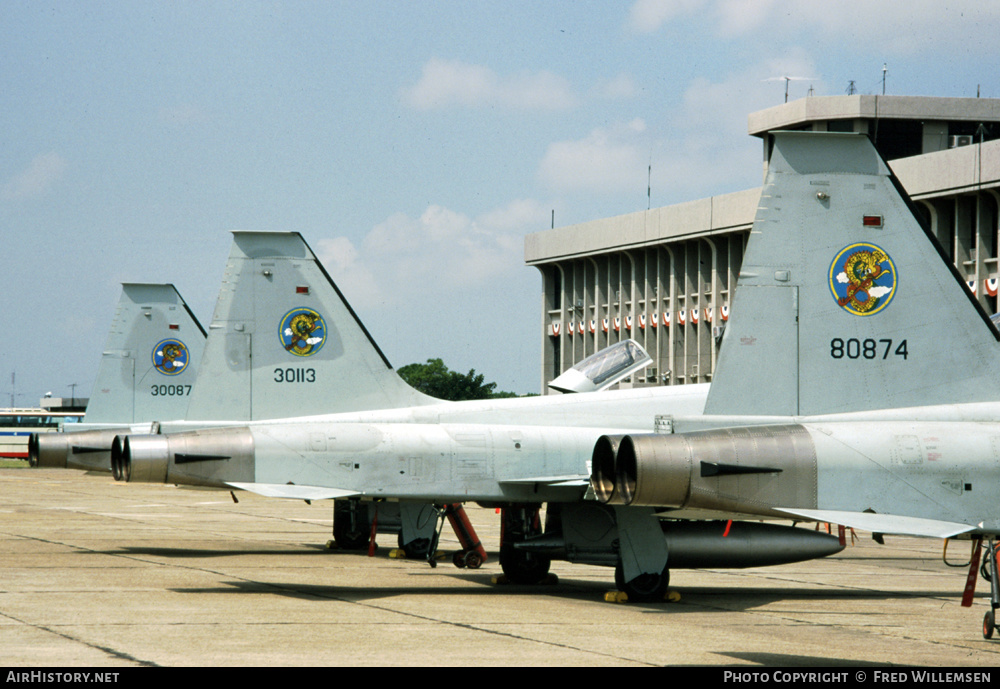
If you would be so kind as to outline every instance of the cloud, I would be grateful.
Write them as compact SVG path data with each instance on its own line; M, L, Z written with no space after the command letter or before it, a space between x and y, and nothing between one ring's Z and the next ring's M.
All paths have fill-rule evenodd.
M54 152L36 156L25 170L15 176L3 186L2 197L6 200L26 200L40 197L48 191L64 174L68 164L61 156Z
M348 237L338 237L330 239L320 239L316 244L316 252L320 262L324 264L338 286L360 302L378 302L384 298L377 282L368 265L359 260L359 253Z
M357 305L364 308L390 305L411 299L414 289L419 288L421 299L439 299L463 290L478 288L498 279L504 280L523 269L523 238L526 233L547 227L548 211L538 202L531 200L517 200L474 218L436 204L429 205L419 217L414 218L402 213L394 213L370 230L357 246L347 237L319 240L317 253L335 280Z
M760 144L747 136L747 114L782 103L784 82L767 83L767 78L783 74L816 74L815 66L804 50L790 49L782 57L744 66L715 80L696 78L690 81L677 106L651 126L639 118L594 129L581 138L558 141L549 144L536 169L537 180L557 193L598 195L629 194L634 198L643 197L650 181L652 205L665 205L753 187L761 183ZM796 97L804 96L811 85L822 90L823 82L818 79L814 82L792 82L791 92Z
M618 193L639 186L644 189L649 157L649 142L645 136L646 126L644 121L638 118L629 122L606 128L598 128L582 139L556 142L549 145L538 169L537 176L546 186L559 191L588 191L610 193Z
M421 76L415 85L402 91L404 102L417 110L432 110L458 106L471 108L498 107L525 110L561 110L573 107L578 103L566 78L544 71L502 77L488 67L451 60L432 58L423 67Z
M782 77L793 77L789 87L790 99L805 97L811 87L822 93L825 85L811 57L802 49L790 48L780 57L767 59L745 66L714 81L701 77L692 80L683 95L682 105L677 114L677 125L693 131L709 132L713 135L735 135L746 138L747 114L783 103L785 83Z
M633 32L646 34L658 31L664 24L677 17L693 14L707 4L708 0L638 0L630 7L627 23L628 28Z
M844 46L862 47L881 56L908 56L927 50L929 45L940 51L946 47L967 50L972 46L985 50L991 49L994 42L996 21L1000 18L1000 4L971 0L952 0L945 9L939 0L839 0L835 6L823 6L804 0L637 0L631 5L625 25L630 32L641 34L653 34L676 21L697 17L704 25L713 27L716 36L725 39L762 33L772 36L796 36L803 44L836 42Z
M614 99L627 98L633 96L637 90L634 81L630 75L621 73L612 79L599 81L592 91L598 98L607 99Z

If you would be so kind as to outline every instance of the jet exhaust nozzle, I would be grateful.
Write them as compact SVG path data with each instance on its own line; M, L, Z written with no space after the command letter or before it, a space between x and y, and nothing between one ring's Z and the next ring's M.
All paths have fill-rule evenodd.
M254 441L248 428L217 428L164 435L119 435L114 440L111 453L112 472L116 481L185 484L224 487L227 482L252 482L254 478Z
M131 482L166 482L169 454L167 437L160 435L120 435L115 438L112 447L112 472L116 481Z
M598 501L604 504L613 505L644 504L635 502L637 488L641 487L645 494L650 491L645 482L640 483L639 471L646 469L649 462L656 466L657 474L657 485L653 490L659 499L655 505L669 507L680 507L683 503L689 486L690 462L680 451L685 446L677 440L680 436L653 434L619 436L602 436L597 440L592 456L592 470L590 482Z
M31 433L28 442L29 465L33 467L52 468L67 468L68 445L65 434L57 433Z
M121 429L96 430L42 433L34 433L29 436L28 447L29 463L32 467L53 468L68 468L107 472L112 470L110 453L114 439Z
M815 501L816 448L807 430L799 424L736 427L675 434L627 434L619 439L604 435L596 442L592 460L591 483L597 498L601 503L670 508L699 507L718 509L752 508L749 512L758 513L767 506L769 496L773 505L812 505ZM796 481L796 477L811 477L810 481Z
M622 504L621 496L616 487L616 459L623 436L617 435L603 435L597 441L592 456L591 468L592 466L591 486L598 500L604 504Z

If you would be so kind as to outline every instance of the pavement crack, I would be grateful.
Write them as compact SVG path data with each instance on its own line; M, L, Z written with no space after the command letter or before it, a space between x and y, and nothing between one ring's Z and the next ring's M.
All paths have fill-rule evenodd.
M114 658L131 662L144 667L160 667L156 662L140 659L116 649L93 643L85 639L68 634L48 626L36 624L1 611L0 616L4 618L25 626L54 635L89 648L101 651Z

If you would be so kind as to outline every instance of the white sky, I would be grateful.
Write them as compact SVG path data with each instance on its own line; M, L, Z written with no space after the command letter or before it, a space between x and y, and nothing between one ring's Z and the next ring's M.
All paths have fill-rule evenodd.
M648 165L652 165L652 205L659 206L757 186L761 180L761 144L746 134L748 113L783 102L785 76L807 78L790 83L790 97L844 94L852 79L860 93L881 93L882 64L888 64L887 94L1000 98L1000 1L891 0L705 0L436 2L126 2L5 0L0 8L0 248L3 316L0 327L0 405L9 404L15 372L17 405L34 405L43 393L89 395L122 281L174 283L207 329L234 229L301 231L396 367L438 356L455 371L475 368L502 389L537 393L540 379L540 276L523 264L523 237L530 232L563 225L645 209Z

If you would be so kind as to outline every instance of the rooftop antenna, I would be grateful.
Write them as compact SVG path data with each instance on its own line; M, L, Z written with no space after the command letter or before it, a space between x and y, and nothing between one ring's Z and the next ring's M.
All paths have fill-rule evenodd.
M650 210L651 204L651 157L650 159L647 174L647 210Z
M847 95L854 95L857 93L856 84L855 80L849 80L847 91Z
M883 73L882 80L882 95L885 95L886 91L886 82L887 64L884 62L882 72Z
M763 80L764 81L785 81L784 103L788 103L789 87L789 82L793 80L798 81L814 81L815 78L809 77L780 76L774 77Z

